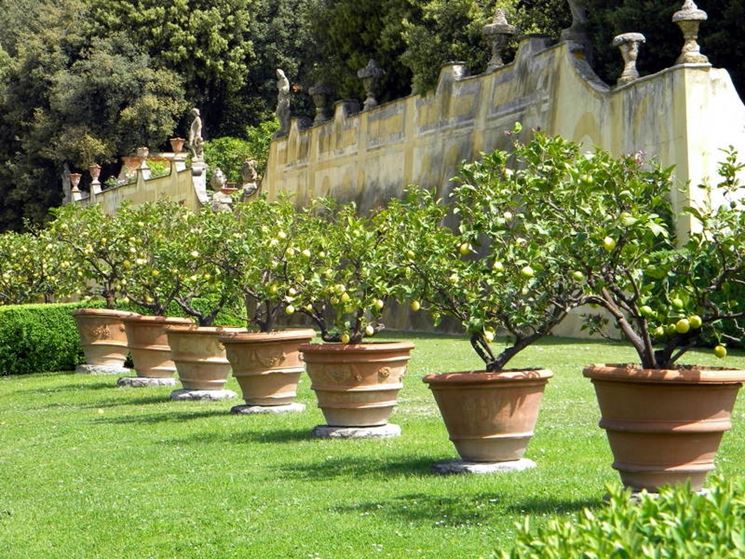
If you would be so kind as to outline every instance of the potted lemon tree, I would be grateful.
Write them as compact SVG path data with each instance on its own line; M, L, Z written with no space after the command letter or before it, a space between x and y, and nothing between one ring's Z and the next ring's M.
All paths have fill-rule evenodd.
M645 163L640 155L615 159L602 152L584 158L577 146L559 139L543 139L547 150L566 150L572 163L566 171L557 170L567 182L577 183L570 198L563 192L547 192L543 204L554 212L553 222L564 224L564 241L575 246L572 264L586 276L585 291L588 301L604 309L605 314L587 317L587 327L601 333L610 321L637 353L638 363L591 365L583 372L594 384L602 415L601 425L606 431L623 484L633 489L655 491L662 485L686 483L699 490L714 467L714 458L723 434L731 427L731 415L737 392L745 378L745 371L682 362L688 351L706 340L713 341L715 357L725 358L727 341L740 340L741 334L728 337L727 332L742 332L745 309L740 293L745 261L745 219L740 199L742 187L736 176L743 169L734 152L728 150L720 167L721 182L715 187L703 186L705 204L683 210L691 218L691 230L685 239L676 239L668 195L675 186L670 171Z
M128 341L122 320L133 314L115 309L117 298L122 295L122 282L125 272L125 264L131 256L131 244L132 232L123 226L123 220L106 215L98 205L81 208L74 205L68 205L55 210L56 219L49 226L49 238L56 240L70 256L69 261L77 274L81 292L89 292L104 299L105 308L82 308L74 312L77 327L86 356L86 364L78 366L77 371L85 373L125 374L130 371L124 365L128 350Z
M326 423L315 428L313 434L320 437L391 437L400 434L399 426L387 423L395 407L413 344L405 342L364 343L364 339L374 336L384 328L381 316L395 280L388 262L384 239L393 232L386 227L388 221L378 212L368 217L359 215L354 204L339 206L326 199L318 203L309 216L300 257L288 260L288 279L297 282L288 288L290 311L298 311L307 316L318 327L323 343L305 344L299 347Z
M235 209L235 228L224 239L221 250L216 256L216 262L224 275L232 278L243 298L248 332L225 335L219 339L224 345L235 376L239 383L246 404L234 407L232 412L246 414L295 412L304 410L305 406L295 401L298 382L305 367L300 359L299 346L312 340L315 334L310 328L281 328L282 319L295 313L297 290L295 286L303 281L305 277L291 277L288 272L299 268L290 263L297 259L303 262L311 258L311 251L306 245L307 213L297 210L286 197L271 203L263 197L252 202L241 204Z
M423 379L432 390L450 436L462 460L439 463L435 469L445 472L482 472L522 470L536 465L523 457L535 426L543 393L552 372L540 366L509 368L510 361L527 347L549 334L583 299L584 275L572 268L564 251L568 248L556 240L555 232L544 219L545 207L538 203L542 188L563 188L550 176L542 176L543 166L532 159L536 144L518 145L512 154L499 150L482 156L480 161L463 165L451 195L453 205L445 205L429 191L413 188L402 202L393 202L389 208L391 222L399 224L392 253L402 259L396 265L407 272L404 280L397 285L396 296L430 312L436 323L448 316L461 324L472 346L485 365L481 370L426 375ZM453 228L442 224L447 218L458 223ZM500 349L495 345L504 334L506 338Z

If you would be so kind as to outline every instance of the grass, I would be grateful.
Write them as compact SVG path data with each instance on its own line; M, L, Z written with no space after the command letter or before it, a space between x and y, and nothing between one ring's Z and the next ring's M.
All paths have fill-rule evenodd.
M435 476L430 469L433 462L456 457L430 393L420 379L425 373L468 370L480 365L467 342L456 337L408 335L417 345L393 421L403 426L402 438L383 441L321 441L308 438L313 426L323 422L306 378L302 384L299 399L309 405L306 413L272 417L228 415L230 403L168 402L169 389L116 389L113 377L52 374L0 378L0 555L3 559L152 558L445 558L486 557L512 544L515 524L529 514L535 524L602 504L606 483L618 483L604 433L596 426L599 417L591 383L580 375L583 363L634 361L629 348L607 343L550 339L524 352L514 366L541 365L553 369L535 436L527 453L540 466L528 472L487 476ZM734 429L724 439L717 466L728 475L742 474L745 445L744 408L738 403ZM710 353L690 354L688 362L715 363ZM736 355L726 364L745 367L745 357ZM239 390L232 378L228 387Z

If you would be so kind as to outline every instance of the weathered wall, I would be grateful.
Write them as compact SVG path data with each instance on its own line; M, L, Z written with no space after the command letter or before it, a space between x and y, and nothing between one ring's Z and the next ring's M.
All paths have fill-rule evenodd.
M658 158L663 165L675 165L678 182L696 184L715 176L721 148L732 144L745 154L745 109L726 71L706 65L679 65L615 89L601 82L582 59L574 55L568 42L547 48L542 38L524 40L514 62L494 72L471 77L462 77L462 68L456 65L444 66L436 92L423 97L414 95L356 114L349 114L347 102L337 103L333 120L302 131L294 119L288 136L273 140L263 190L272 197L283 191L293 193L301 206L315 196L329 195L346 200L356 200L362 208L369 208L400 194L407 184L437 186L444 193L462 160L475 159L480 152L509 146L504 134L518 120L527 128L537 128L619 154L641 151ZM697 188L671 193L677 210L700 194ZM688 221L681 216L679 232L688 231Z
M94 196L84 193L82 198L76 202L84 205L93 203L100 204L104 211L109 214L113 214L125 201L134 206L148 202L166 199L176 201L194 210L207 201L204 168L197 170L195 175L195 167L186 168L182 161L172 161L169 175L153 178L148 178L148 172L142 169L137 170L136 180L123 185L109 188Z
M679 65L616 88L601 82L580 56L575 56L569 43L548 47L542 39L532 38L522 42L514 62L489 74L463 78L463 68L453 64L442 69L437 91L426 96L410 96L355 115L348 110L356 103L338 102L332 120L302 131L294 119L288 136L273 140L263 190L273 197L282 192L292 193L301 206L314 197L330 195L343 200L355 200L362 209L378 206L390 197L399 195L408 183L438 188L444 195L461 161L477 159L479 152L510 146L504 133L519 121L527 128L539 129L619 154L642 152L657 158L665 166L673 165L679 186L670 194L677 211L705 192L695 186L715 177L721 149L732 145L745 155L745 109L726 71L706 65ZM576 313L555 331L563 335L580 336ZM392 326L412 325L400 310L388 323ZM684 236L691 224L682 214L678 219L678 233Z

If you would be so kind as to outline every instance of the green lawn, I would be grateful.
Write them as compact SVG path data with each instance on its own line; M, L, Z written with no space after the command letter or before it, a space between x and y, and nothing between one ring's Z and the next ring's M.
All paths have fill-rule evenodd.
M556 374L548 386L536 434L527 453L539 466L528 472L487 476L435 476L429 471L433 462L456 457L429 391L420 379L425 373L466 370L480 366L466 340L442 336L407 336L417 344L394 420L404 428L401 438L384 441L321 441L308 438L312 426L323 422L306 378L301 385L300 400L308 404L306 413L281 416L230 416L230 403L169 402L169 389L117 389L113 377L54 374L0 378L0 555L3 559L304 558L430 557L435 558L485 557L512 544L515 524L529 514L538 524L552 517L568 515L585 506L601 506L606 483L618 483L604 434L597 426L598 413L591 383L580 375L583 363L631 361L635 358L627 348L603 343L549 340L524 352L513 365L549 366ZM738 404L734 430L725 436L717 465L728 474L744 473L745 408ZM688 362L714 363L709 353L689 355ZM728 365L745 367L745 358L739 355L727 360ZM239 390L233 378L228 386Z

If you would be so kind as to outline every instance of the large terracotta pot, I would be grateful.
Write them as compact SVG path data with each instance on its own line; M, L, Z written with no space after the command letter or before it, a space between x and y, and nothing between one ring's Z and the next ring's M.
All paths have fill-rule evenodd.
M171 355L175 364L178 375L184 389L189 390L223 390L232 368L226 356L225 348L219 339L222 335L244 333L246 329L236 328L210 327L200 327L192 324L188 326L170 326L167 330L168 341L171 348Z
M584 369L583 375L593 380L601 412L601 425L606 431L614 458L613 467L619 471L623 484L635 490L646 489L655 493L660 486L690 482L693 489L700 490L708 473L714 469L714 458L724 432L731 428L731 416L737 393L745 377L745 371L710 368L682 368L670 370L653 370L621 365L593 365Z
M372 427L386 424L397 403L397 394L403 385L402 381L413 345L407 342L391 342L386 343L352 344L303 344L300 349L320 407L329 426L352 427Z
M423 380L432 391L443 418L451 440L462 458L467 461L492 463L519 460L523 457L534 430L543 394L548 380L554 375L548 369L532 370L509 370L498 372L474 372L426 375Z
M87 365L94 367L101 367L122 368L128 352L128 343L123 318L139 316L135 313L106 309L83 308L75 310L73 314L80 337Z
M138 316L123 319L135 370L138 377L153 378L159 378L172 377L176 369L171 356L171 351L166 333L166 328L171 325L183 325L194 324L191 320L182 318L154 316Z
M220 341L225 347L227 358L232 368L234 377L238 380L244 399L248 405L273 406L290 404L295 400L298 381L305 367L300 359L299 346L310 341L316 335L312 329L292 329L267 333L244 333L221 336Z

